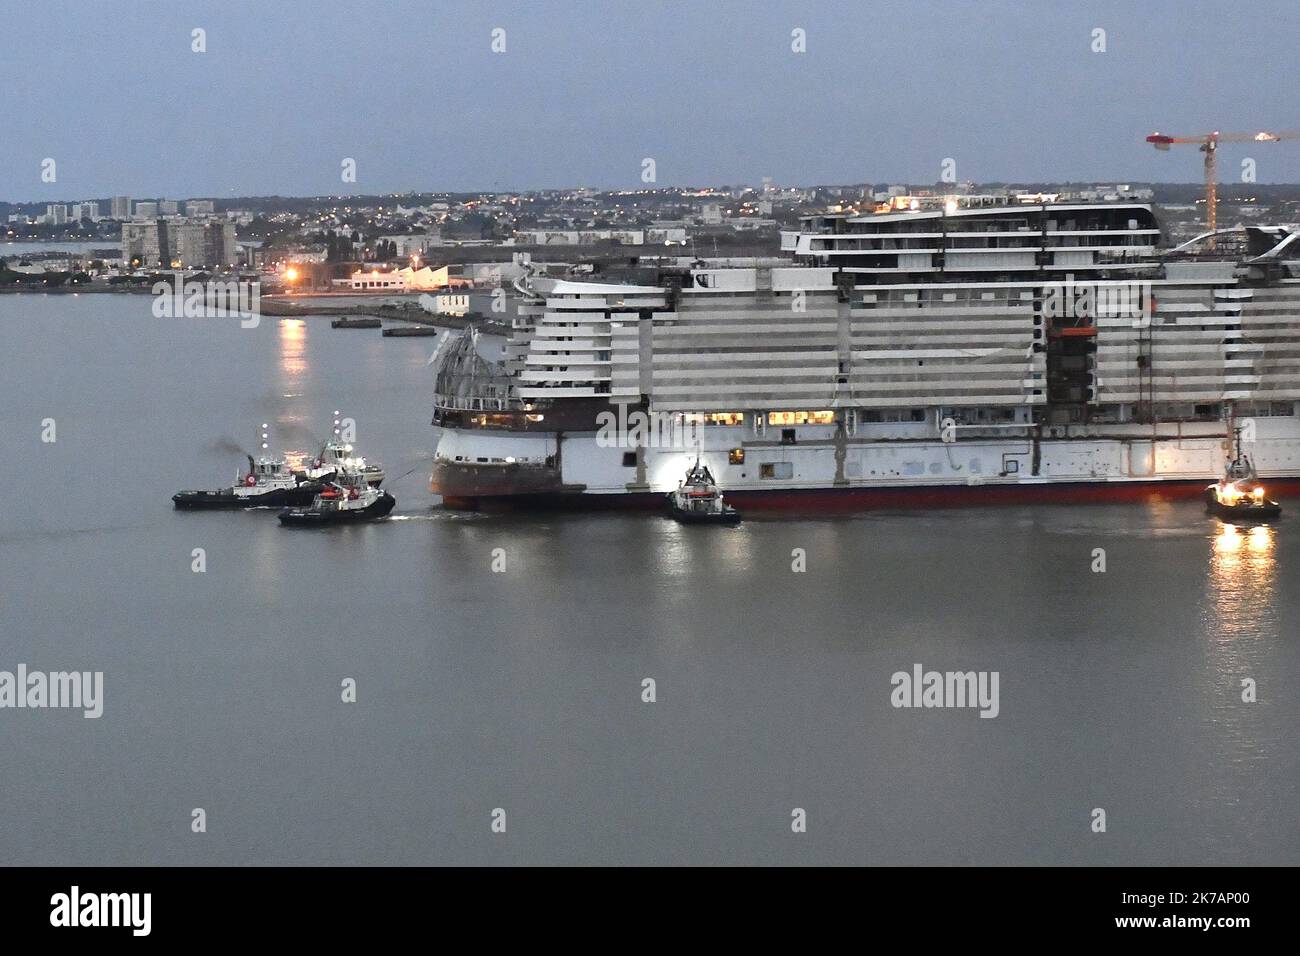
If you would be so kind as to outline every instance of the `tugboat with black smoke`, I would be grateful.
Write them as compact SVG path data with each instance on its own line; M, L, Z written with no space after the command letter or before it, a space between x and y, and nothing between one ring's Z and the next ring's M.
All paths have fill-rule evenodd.
M1280 515L1281 507L1279 502L1265 498L1265 489L1259 481L1250 458L1241 452L1240 429L1235 429L1235 456L1226 466L1224 478L1205 489L1205 499L1208 512L1226 521L1256 521L1273 519Z
M725 502L709 469L697 459L693 466L688 469L685 477L676 489L667 495L667 502L671 516L682 524L710 524L731 525L738 524L741 519L741 514Z
M323 486L322 482L312 479L304 472L291 470L284 459L270 454L267 427L264 423L261 438L262 455L258 458L248 455L248 472L238 475L233 486L215 490L183 490L172 496L175 508L185 510L241 509L260 507L280 507L309 505Z
M284 527L319 527L376 520L386 517L395 507L395 499L391 494L369 484L361 475L351 474L330 481L314 498L310 506L283 509L277 517Z

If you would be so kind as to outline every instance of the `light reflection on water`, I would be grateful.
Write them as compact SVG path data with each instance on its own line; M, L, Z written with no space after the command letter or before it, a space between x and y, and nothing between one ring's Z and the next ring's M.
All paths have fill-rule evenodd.
M1220 525L1211 540L1204 611L1204 673L1200 689L1207 699L1203 718L1221 738L1224 764L1206 776L1206 792L1221 804L1236 805L1240 801L1227 766L1267 762L1270 748L1259 736L1253 706L1243 702L1243 678L1257 679L1273 673L1279 637L1277 581L1278 572L1276 530L1270 525Z
M1241 526L1224 522L1218 529L1212 540L1207 593L1207 625L1210 633L1218 636L1218 643L1224 643L1246 636L1257 639L1276 634L1275 595L1277 572L1275 528L1267 525Z
M290 380L296 379L308 370L308 364L305 356L306 336L306 322L300 319L281 319L278 324L280 351L280 369L286 380L282 383L286 386L291 384Z
M310 364L306 358L307 340L307 323L300 319L281 319L278 323L280 387L285 400L300 397L301 388L310 371ZM315 453L317 448L304 445L305 432L309 427L301 415L289 410L299 402L290 402L289 406L281 406L276 416L277 439L280 443L280 451L291 469L302 469Z
M751 571L754 565L752 529L744 526L724 529L704 528L680 525L665 518L661 526L662 531L657 545L648 555L655 573L666 578L681 578L699 574L701 567L708 567L728 575L742 575Z

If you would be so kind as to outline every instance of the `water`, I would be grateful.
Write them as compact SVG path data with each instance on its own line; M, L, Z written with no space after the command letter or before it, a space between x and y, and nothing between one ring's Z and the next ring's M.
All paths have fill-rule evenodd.
M1196 505L1003 508L748 521L736 529L683 528L653 516L464 515L436 509L424 486L431 449L429 339L383 339L373 330L331 330L326 321L155 320L146 296L0 296L0 426L12 464L0 521L0 668L104 670L106 704L99 721L69 711L0 710L0 861L19 864L806 863L1283 864L1300 860L1296 815L1300 600L1292 586L1300 554L1294 516L1267 530L1228 533ZM357 422L359 446L396 476L394 521L311 533L281 530L271 513L181 513L169 506L174 490L227 482L265 420L286 448L307 454L338 409ZM892 673L925 668L1000 672L1000 715L890 707ZM1258 703L1241 703L1241 679L1258 681ZM807 810L808 833L791 833L793 807ZM358 703L340 702L341 680L356 679ZM490 832L492 809L507 810L507 834ZM1090 832L1092 809L1107 811L1107 833ZM40 443L43 418L56 419L57 442ZM207 811L207 833L190 832L194 807ZM657 703L640 702L642 679L656 680ZM191 572L191 550L206 549L207 572ZM807 572L791 572L792 548L806 550ZM494 548L505 549L507 572L491 573ZM1106 573L1092 573L1095 548L1105 549Z

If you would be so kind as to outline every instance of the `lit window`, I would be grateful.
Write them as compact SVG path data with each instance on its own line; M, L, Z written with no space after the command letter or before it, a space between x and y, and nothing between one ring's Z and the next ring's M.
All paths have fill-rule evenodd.
M745 461L745 452L743 448L734 448L729 451L728 459L730 465L743 465Z
M822 411L774 411L768 413L768 425L803 425L807 424L824 425L833 424L835 419L835 411L826 410Z
M742 425L744 421L744 413L738 412L717 412L713 413L687 413L683 415L683 421L687 424L726 425Z

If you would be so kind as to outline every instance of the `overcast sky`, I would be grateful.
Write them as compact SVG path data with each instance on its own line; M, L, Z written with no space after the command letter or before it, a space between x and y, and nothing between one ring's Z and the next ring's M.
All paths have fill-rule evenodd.
M1295 0L1151 0L1112 2L926 0L817 2L777 0L442 2L226 0L222 2L0 2L7 41L0 50L0 200L35 201L125 194L167 197L638 186L644 157L654 158L658 185L755 183L769 175L779 184L938 180L943 159L954 158L958 178L978 181L1125 180L1196 181L1201 161L1193 146L1160 153L1141 141L1152 130L1175 134L1300 128L1300 3ZM1255 158L1260 182L1300 182L1300 142L1223 147L1220 179L1237 180L1242 157ZM41 182L41 162L55 158L56 183ZM343 159L356 160L356 183L341 182ZM206 30L206 53L191 52L194 28ZM794 29L806 31L806 53L792 51ZM504 29L505 53L492 52L495 28ZM1093 52L1095 29L1105 30L1105 52Z

